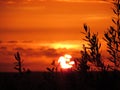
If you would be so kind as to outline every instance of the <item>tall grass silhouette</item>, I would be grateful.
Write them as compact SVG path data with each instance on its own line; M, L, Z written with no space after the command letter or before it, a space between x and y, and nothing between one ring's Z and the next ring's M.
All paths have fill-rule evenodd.
M89 64L87 64L89 60L89 56L90 57L86 49L85 45L83 45L83 49L80 54L81 54L81 58L78 58L77 61L78 63L77 70L83 73L87 73L87 72L90 68L91 67L87 65Z
M15 62L15 67L14 67L21 75L22 71L22 62L21 57L18 51L15 55L14 53L15 60L18 62Z
M23 60L22 60L19 52L16 52L14 55L16 62L14 63L15 65L14 69L18 71L20 75L21 74L23 73L30 74L31 72L31 71L28 67L26 70L23 66Z
M93 63L98 69L100 67L101 70L104 70L105 69L104 64L101 58L100 47L101 49L101 43L99 43L98 34L97 32L97 34L91 33L90 28L90 27L85 24L84 25L84 32L80 32L82 33L86 36L85 37L83 40L87 42L87 47L84 46L83 48L87 49L84 51L88 53L85 54L88 54L86 55L90 57L88 58L89 62Z
M102 38L106 41L107 47L107 52L109 53L110 57L108 57L109 61L114 63L114 67L113 68L111 67L112 70L118 70L118 69L120 66L120 0L116 0L113 2L114 8L112 10L114 11L112 12L116 15L112 18L112 22L114 23L114 26L110 26L108 30L104 33L104 38Z

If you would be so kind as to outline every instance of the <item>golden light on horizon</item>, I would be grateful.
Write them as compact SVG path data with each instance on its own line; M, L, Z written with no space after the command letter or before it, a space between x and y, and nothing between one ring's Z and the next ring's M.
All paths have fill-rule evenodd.
M60 63L60 68L65 69L67 69L72 68L75 63L76 62L69 60L73 57L71 55L67 54L63 55L65 56L61 56L58 60L59 65Z
M77 48L81 45L68 44L59 43L56 43L52 44L52 48L53 47L56 49L60 48L64 48L69 49Z

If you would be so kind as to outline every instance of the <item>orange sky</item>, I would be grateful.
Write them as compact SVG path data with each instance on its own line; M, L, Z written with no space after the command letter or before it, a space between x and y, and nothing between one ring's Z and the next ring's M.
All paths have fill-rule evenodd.
M0 52L2 52L0 55L0 71L14 71L13 66L14 58L13 54L17 51L19 51L22 53L25 64L26 67L30 67L30 69L34 71L45 70L45 69L53 59L57 59L57 58L65 53L70 53L77 56L78 55L80 50L83 43L80 32L83 30L83 24L86 23L90 26L92 31L95 32L99 32L99 36L102 38L104 32L111 24L112 12L111 8L112 6L110 2L111 0L103 1L105 0L1 0L0 3L0 22L1 20L0 27Z

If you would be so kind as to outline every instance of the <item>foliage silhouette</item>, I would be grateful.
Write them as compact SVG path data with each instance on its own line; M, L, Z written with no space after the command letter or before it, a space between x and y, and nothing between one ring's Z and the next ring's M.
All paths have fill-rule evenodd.
M21 71L25 68L22 67L23 61L21 59L20 53L18 51L15 55L14 53L15 60L18 62L15 62L15 66L14 69L16 69L20 74L24 71Z
M87 63L89 59L90 56L89 55L87 51L86 52L86 48L84 44L83 47L83 51L81 51L81 58L77 59L78 65L77 70L83 72L81 73L86 73L88 69L89 71L90 67L90 66L87 65Z
M87 48L86 46L86 53L88 49L88 54L90 57L88 60L92 63L97 67L100 67L103 71L105 68L101 58L100 47L101 49L101 43L99 43L98 37L98 33L96 34L93 33L92 35L90 29L85 23L84 26L84 32L82 32L85 36L86 37L82 40L85 40L87 42L88 46Z
M112 22L114 23L115 27L114 26L110 26L108 30L104 33L104 38L102 38L106 41L107 45L107 52L109 53L110 57L108 58L110 62L113 62L114 63L114 67L113 70L117 70L119 68L120 64L120 55L119 57L120 53L120 0L116 0L113 2L114 8L112 9L114 14L115 14L115 17L112 18Z
M53 60L51 64L52 66L52 68L48 67L46 69L50 72L52 73L57 72L57 67L55 63L55 60Z

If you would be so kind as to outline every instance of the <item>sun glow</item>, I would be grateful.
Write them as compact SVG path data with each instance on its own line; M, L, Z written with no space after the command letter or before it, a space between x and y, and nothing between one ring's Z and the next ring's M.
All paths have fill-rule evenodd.
M70 61L70 59L73 57L71 55L65 54L66 55L62 56L58 59L58 63L59 63L61 68L64 69L68 69L73 67L74 63L74 61Z
M68 44L64 43L65 44L61 43L53 43L51 46L55 48L55 49L62 48L70 49L75 48L73 49L78 48L79 48L79 45L75 44L70 44L66 43Z

